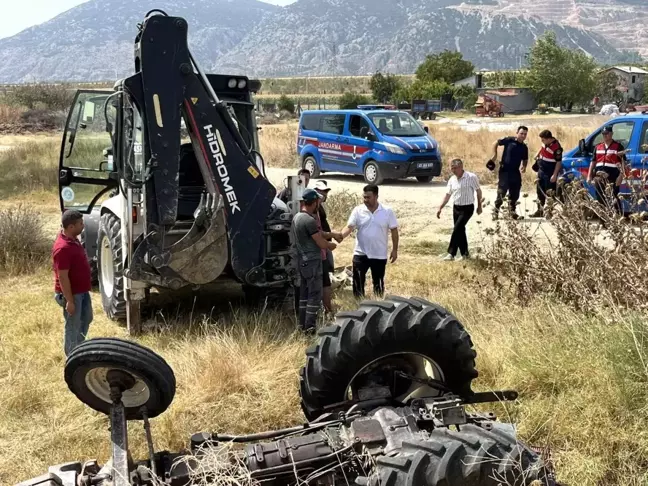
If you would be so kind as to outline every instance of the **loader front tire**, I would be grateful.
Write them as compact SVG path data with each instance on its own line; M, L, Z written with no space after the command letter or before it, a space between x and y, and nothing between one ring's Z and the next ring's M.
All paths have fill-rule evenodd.
M474 365L476 354L470 337L460 322L444 308L419 298L407 299L390 295L383 301L364 301L356 311L338 313L334 324L319 331L319 342L306 350L306 362L300 373L300 389L302 410L309 422L330 410L330 406L337 405L350 399L350 390L361 387L362 380L379 380L393 387L393 393L404 400L412 397L413 389L407 388L414 380L406 380L399 386L392 382L395 372L403 372L411 376L432 377L440 381L454 393L462 397L472 396L471 381L479 375ZM434 370L433 377L427 370ZM425 389L427 394L435 390Z
M97 260L99 287L104 311L111 320L126 322L126 306L124 284L124 266L122 260L121 222L114 214L107 212L101 216L98 233Z

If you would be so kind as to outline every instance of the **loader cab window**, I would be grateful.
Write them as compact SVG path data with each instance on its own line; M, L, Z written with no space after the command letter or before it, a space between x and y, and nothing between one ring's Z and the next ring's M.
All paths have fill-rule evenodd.
M109 179L109 174L113 169L112 144L110 135L106 130L106 116L114 125L116 109L110 101L106 104L111 92L87 91L78 91L70 110L64 134L64 142L60 156L59 180L62 209L75 209L85 212L101 204L101 202L109 197L109 192L105 187L114 185Z

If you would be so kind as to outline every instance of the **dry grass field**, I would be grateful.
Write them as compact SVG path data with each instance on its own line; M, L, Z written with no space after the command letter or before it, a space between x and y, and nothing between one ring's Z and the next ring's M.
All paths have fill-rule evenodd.
M518 389L521 397L517 403L486 408L517 424L520 436L535 445L551 445L559 479L570 485L648 485L648 435L644 426L648 417L648 352L645 295L630 277L645 276L648 253L641 237L624 235L631 245L614 257L574 238L565 219L550 223L563 237L563 250L536 247L521 229L503 221L499 243L485 242L487 260L448 264L437 260L438 249L405 239L398 262L387 267L387 291L392 294L423 297L447 307L467 326L477 349L477 390ZM52 281L47 254L57 227L56 169L59 141L56 137L0 139L9 148L0 152L0 384L0 484L7 485L44 472L49 464L93 458L104 460L109 456L108 421L75 400L63 381L62 314L52 298ZM298 424L304 420L299 408L298 375L309 340L296 333L292 317L266 313L255 314L204 298L171 304L155 314L150 333L136 340L162 354L175 370L178 386L174 403L166 413L151 421L156 449L176 449L186 446L191 433L201 431L243 433ZM458 156L487 183L495 179L484 167L494 140L510 132L467 131L431 123L431 132L441 143L445 160ZM295 125L266 126L261 132L262 151L269 167L296 167ZM98 293L93 292L95 317L89 336L125 336L125 331L104 317ZM554 128L566 148L572 146L592 127ZM132 452L138 457L145 456L144 432L139 424L130 425ZM352 309L356 305L347 287L334 294L339 309ZM337 250L336 265L350 264L352 241ZM331 201L341 214L347 214L355 199ZM592 270L585 276L601 285L577 287L583 267ZM530 151L537 150L539 128L533 127L529 136ZM577 288L577 295L591 305L577 306L567 288ZM545 262L551 278L529 271ZM614 266L597 275L594 269L606 262ZM620 299L635 292L637 299Z

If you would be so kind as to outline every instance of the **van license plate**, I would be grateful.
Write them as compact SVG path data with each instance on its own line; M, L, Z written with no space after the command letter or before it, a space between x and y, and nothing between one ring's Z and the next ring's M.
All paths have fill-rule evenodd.
M426 169L434 167L434 163L432 162L428 162L430 163L417 163L417 168L422 169Z

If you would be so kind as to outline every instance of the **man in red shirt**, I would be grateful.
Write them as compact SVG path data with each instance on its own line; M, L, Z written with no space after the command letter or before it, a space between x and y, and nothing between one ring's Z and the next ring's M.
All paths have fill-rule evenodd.
M596 193L596 198L599 203L605 206L612 205L617 212L621 212L618 196L626 169L625 165L626 161L624 146L613 139L613 129L611 125L606 125L602 130L603 141L596 146L594 152L590 165L587 178L588 182L594 182ZM613 201L608 201L606 190L607 185L612 185ZM597 172L604 172L607 176L607 180L597 177Z
M91 288L91 270L86 253L78 238L84 227L83 216L80 212L73 210L68 210L63 213L62 220L62 229L55 240L52 251L52 257L55 282L55 300L62 307L65 320L64 349L66 356L79 344L86 338L90 324L93 319L92 303L90 294Z

